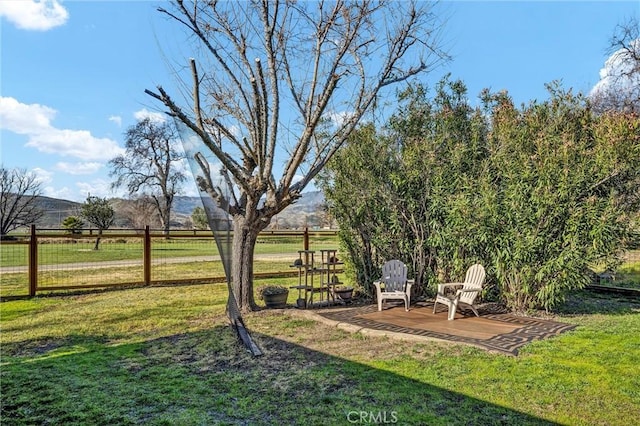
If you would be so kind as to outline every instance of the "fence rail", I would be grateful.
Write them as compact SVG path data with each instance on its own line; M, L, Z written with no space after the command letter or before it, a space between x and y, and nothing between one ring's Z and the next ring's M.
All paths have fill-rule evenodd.
M10 240L0 241L0 298L7 299L17 297L34 296L40 293L125 286L144 286L162 284L178 284L202 282L224 282L225 278L221 260L211 231L172 231L168 236L161 230L142 229L108 230L99 235L94 230L75 234L56 229L37 229L33 225L29 233L17 234ZM254 268L256 277L289 276L297 273L290 265L298 255L298 250L337 249L337 231L305 231L263 231L259 236L255 251ZM99 250L93 249L97 237L101 239Z

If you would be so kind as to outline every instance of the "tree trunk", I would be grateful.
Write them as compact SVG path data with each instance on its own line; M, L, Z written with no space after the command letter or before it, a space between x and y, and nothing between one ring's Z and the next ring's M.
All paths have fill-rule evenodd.
M231 280L233 290L237 299L238 307L241 312L248 312L256 310L258 307L255 302L253 284L253 268L254 250L258 235L261 230L258 226L253 226L246 221L244 217L239 216L234 218L234 224L233 239L231 255L231 267L232 273Z
M170 232L170 222L172 205L173 201L173 197L166 193L165 189L164 198L164 205L161 214L165 236L168 237Z
M170 209L167 208L165 211L161 212L160 216L163 229L163 234L164 232L165 237L168 237L170 233Z
M93 249L94 250L96 251L99 250L99 245L101 238L102 233L103 231L102 229L98 229L98 236L97 236L95 245Z
M153 202L156 209L165 238L168 238L170 231L170 214L172 206L172 199L171 199L165 195L162 195L162 202L159 196L153 195Z

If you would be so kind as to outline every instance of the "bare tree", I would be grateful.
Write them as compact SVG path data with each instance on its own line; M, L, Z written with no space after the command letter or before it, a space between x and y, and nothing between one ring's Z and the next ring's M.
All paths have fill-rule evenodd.
M193 37L202 56L190 60L192 90L186 105L181 105L161 86L147 93L164 104L177 122L189 129L219 163L216 169L236 188L227 194L211 184L209 168L201 156L197 159L203 176L196 176L201 191L205 191L233 217L232 284L240 310L247 311L256 308L253 292L253 254L258 233L269 225L271 218L296 200L358 124L369 109L392 86L431 69L447 57L439 48L439 23L431 3L414 1L261 1L229 2L176 0L171 11L160 7L161 12L183 25Z
M29 173L24 169L7 169L0 166L0 237L3 238L11 231L20 227L30 225L34 223L42 217L44 213L41 208L37 205L37 197L41 192L41 184L33 173Z
M157 204L149 195L142 195L126 201L122 203L119 211L130 223L133 227L140 230L145 228L148 225L152 227L162 225L159 219Z
M604 72L601 82L595 87L590 96L592 104L597 112L617 111L627 113L640 114L640 23L637 17L632 17L624 23L617 25L609 42L608 52L610 56L605 65Z
M183 159L183 154L173 146L176 136L174 128L171 124L155 122L149 118L145 118L129 128L126 133L125 153L116 157L109 162L113 169L110 175L118 177L112 185L113 188L126 186L130 196L137 195L142 195L143 199L152 201L166 235L169 233L171 212L174 197L179 192L181 183L185 180L184 174L176 168L175 163Z

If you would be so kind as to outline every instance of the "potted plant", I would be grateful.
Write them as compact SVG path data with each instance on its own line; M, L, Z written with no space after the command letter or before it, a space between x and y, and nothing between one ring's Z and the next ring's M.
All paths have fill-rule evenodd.
M350 301L352 298L353 292L353 288L351 287L338 286L333 289L334 295L338 296L341 300L346 301Z
M285 287L277 285L270 285L259 288L259 296L260 300L264 300L265 304L267 308L282 308L286 307L288 297L289 289Z

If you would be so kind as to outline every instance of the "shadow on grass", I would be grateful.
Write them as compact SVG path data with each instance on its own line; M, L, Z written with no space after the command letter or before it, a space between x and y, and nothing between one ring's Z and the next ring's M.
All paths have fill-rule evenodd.
M557 310L558 313L565 315L601 314L620 315L639 312L640 308L640 299L634 297L610 293L602 293L586 290L581 290L570 293L565 302Z
M405 425L446 424L554 424L539 418L395 374L329 355L265 335L254 333L254 337L264 352L263 357L253 358L238 344L229 327L218 326L206 331L180 334L139 343L111 344L100 337L71 336L61 341L46 339L4 345L0 389L2 396L2 419L5 424L217 424L250 425L299 424L324 425L397 423Z

